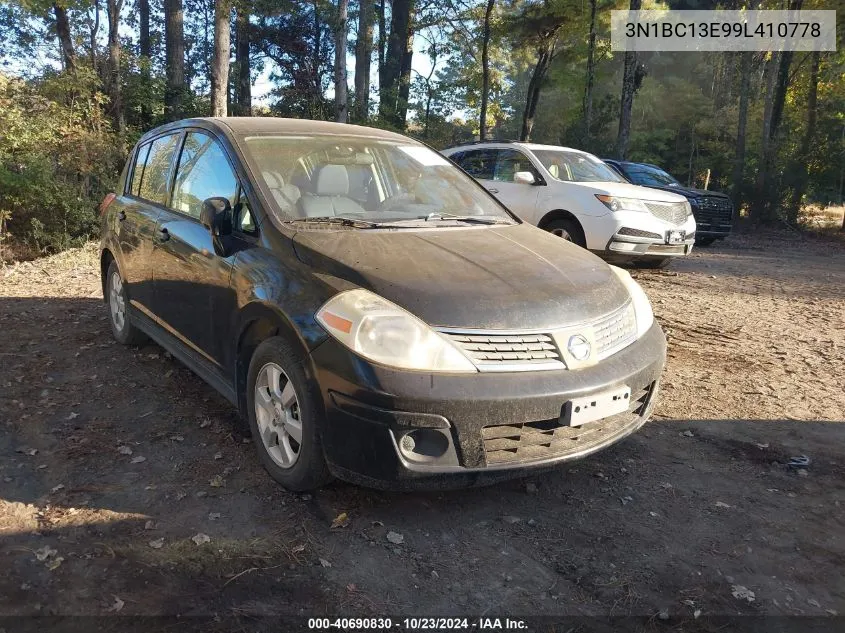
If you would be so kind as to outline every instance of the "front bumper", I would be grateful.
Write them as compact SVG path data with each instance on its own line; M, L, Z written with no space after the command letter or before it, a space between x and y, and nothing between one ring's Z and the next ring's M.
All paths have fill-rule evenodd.
M375 365L355 356L334 340L329 340L313 351L310 358L325 408L325 425L321 438L330 469L337 477L377 487L397 489L462 487L483 484L553 467L559 463L588 455L632 433L646 421L652 409L665 360L666 342L657 322L641 339L592 367L576 370L554 370L510 373L436 374L396 370ZM623 385L630 387L632 404L627 412L574 428L558 423L566 401ZM436 448L431 455L407 452L408 437Z
M625 211L619 211L607 216L609 230L599 242L590 248L605 257L609 256L630 259L635 258L676 257L688 255L694 246L697 231L696 222L693 216L689 216L682 224L673 224L648 213ZM667 238L671 232L683 232L684 240L678 243L668 243Z

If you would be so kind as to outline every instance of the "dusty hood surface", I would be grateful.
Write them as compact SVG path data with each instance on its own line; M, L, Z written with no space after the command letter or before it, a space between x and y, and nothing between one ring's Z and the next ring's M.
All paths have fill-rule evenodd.
M378 230L302 230L294 235L297 256L320 273L340 278L381 295L434 326L491 329L521 329L552 328L599 317L623 305L628 299L628 292L605 263L589 252L528 224L498 227Z

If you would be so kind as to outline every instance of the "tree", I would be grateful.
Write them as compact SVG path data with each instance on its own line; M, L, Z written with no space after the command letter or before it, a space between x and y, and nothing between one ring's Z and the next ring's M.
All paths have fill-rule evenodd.
M237 87L235 92L237 108L236 113L242 116L248 116L252 114L251 91L250 37L250 21L248 8L240 5L237 9L236 22L236 53Z
M139 26L139 60L142 82L145 87L149 85L151 77L152 53L152 49L150 31L150 11L149 0L138 0ZM148 127L152 124L152 112L149 103L145 100L141 107L141 123L144 129Z
M348 119L348 101L347 96L348 90L346 66L347 38L348 0L339 0L334 32L335 38L334 69L335 102L336 120L341 123L346 123Z
M414 7L414 0L393 0L392 6L390 31L385 58L379 80L380 96L379 111L380 117L388 124L398 129L404 129L407 115L411 64L413 52L413 29L412 18Z
M165 116L166 120L171 121L182 118L183 114L185 86L185 68L184 64L185 50L182 0L164 0L165 26L166 76L166 86L164 98Z
M586 75L583 108L584 136L585 140L589 139L591 134L591 126L593 99L593 90L595 79L595 57L596 35L596 20L597 0L589 0L590 4L590 15L588 41L588 49L586 69Z
M125 129L125 119L121 94L120 51L119 33L120 15L124 0L107 0L106 6L109 26L108 31L108 77L107 84L108 92L111 102L111 115L116 129L121 132Z
M359 5L358 28L355 50L354 107L353 119L357 122L365 122L369 114L370 73L373 44L374 19L373 0L360 0Z
M487 137L487 114L490 84L489 50L491 31L491 18L494 8L495 0L487 0L483 23L482 42L482 80L480 110L479 121L479 139L483 142Z
M619 123L616 154L620 160L624 160L627 154L630 138L631 117L633 98L636 91L638 62L637 52L633 50L626 50L624 54L624 66L620 107ZM629 11L640 11L641 0L630 0Z
M811 55L811 65L807 103L807 118L806 127L797 153L796 168L796 182L793 190L790 208L790 213L794 220L798 216L807 184L808 172L807 161L808 163L811 144L815 135L818 112L818 90L821 55L819 51L813 51Z
M735 221L736 220L742 200L744 188L744 176L746 141L746 132L748 113L752 57L752 52L738 52L740 63L739 107L732 182Z
M76 70L76 56L72 39L67 11L63 4L55 3L53 9L55 20L57 36L59 40L63 66L66 71L73 72Z
M228 113L228 102L229 70L231 50L230 41L231 19L231 6L228 0L215 0L214 5L215 9L214 22L214 55L211 70L211 95L212 117L225 117Z

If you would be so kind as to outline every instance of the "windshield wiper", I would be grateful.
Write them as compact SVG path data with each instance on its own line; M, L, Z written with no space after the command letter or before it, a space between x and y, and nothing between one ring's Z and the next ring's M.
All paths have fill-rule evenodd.
M309 217L286 220L285 222L290 224L301 223L338 224L344 226L356 228L376 228L386 226L385 224L362 219L350 218L342 216L319 216L317 217Z
M490 225L495 224L510 224L510 222L504 219L498 218L493 218L481 216L461 215L440 212L442 213L431 213L424 217L418 218L427 221L451 220L479 224L486 224Z

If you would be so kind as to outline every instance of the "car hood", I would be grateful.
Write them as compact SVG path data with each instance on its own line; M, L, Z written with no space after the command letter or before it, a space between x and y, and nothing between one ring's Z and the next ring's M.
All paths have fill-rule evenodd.
M577 185L594 189L596 194L600 194L651 201L670 203L681 202L685 201L685 197L676 193L671 189L658 189L636 185L628 183L614 182L605 182L601 183L567 183L567 185Z
M554 328L600 317L623 305L629 298L627 290L607 264L587 251L530 225L466 228L371 230L300 230L293 237L297 256L325 281L334 277L333 285L337 290L356 286L368 289L406 309L432 326L486 329L537 329Z
M694 198L708 196L723 198L730 198L727 194L715 191L698 189L690 187L678 186L665 186L649 185L648 188L674 193L690 198Z

